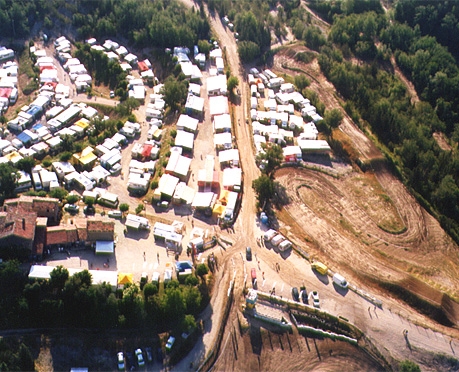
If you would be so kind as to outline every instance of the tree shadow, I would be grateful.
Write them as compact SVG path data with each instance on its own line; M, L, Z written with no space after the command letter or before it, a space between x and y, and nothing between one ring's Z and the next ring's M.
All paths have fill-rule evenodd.
M288 195L285 187L278 182L274 182L275 195L273 201L274 204L277 209L281 209L284 206L290 204L291 201Z
M256 326L252 324L251 324L249 332L251 345L252 345L252 352L260 357L262 349L263 345L260 327L258 325Z

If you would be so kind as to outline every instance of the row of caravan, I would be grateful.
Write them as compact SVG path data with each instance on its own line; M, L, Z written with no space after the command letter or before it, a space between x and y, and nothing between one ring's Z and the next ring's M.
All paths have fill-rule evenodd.
M292 246L292 243L274 229L270 229L265 232L263 236L264 241L267 242L276 247L282 252L288 249ZM334 273L332 279L334 284L344 289L348 289L348 283L344 277L338 273ZM317 272L322 275L328 275L328 267L324 264L318 261L314 261L311 266Z
M271 230L266 231L263 237L264 241L267 242L276 247L282 252L283 252L291 248L292 244L289 240L287 240L284 236L273 229L269 229Z

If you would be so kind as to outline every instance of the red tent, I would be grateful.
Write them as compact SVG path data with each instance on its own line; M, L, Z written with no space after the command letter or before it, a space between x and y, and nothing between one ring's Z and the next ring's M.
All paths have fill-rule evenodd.
M140 61L139 63L138 61L138 67L140 72L143 72L149 70L149 69L145 62L144 61Z
M144 144L142 151L142 153L141 153L144 158L147 158L151 156L151 152L153 147L153 145L149 144Z
M12 90L12 88L0 88L0 97L7 98L9 98Z
M54 65L43 65L41 66L40 67L40 73L44 70L51 69L49 70L53 70L56 69Z

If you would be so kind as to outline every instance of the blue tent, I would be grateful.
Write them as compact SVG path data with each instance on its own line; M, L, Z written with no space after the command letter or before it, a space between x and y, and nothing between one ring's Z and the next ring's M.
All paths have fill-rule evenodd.
M31 106L26 112L36 119L42 114L42 109L38 106Z
M34 125L33 124L32 129L36 131L37 130L42 127L43 127L43 124L42 123L38 123Z

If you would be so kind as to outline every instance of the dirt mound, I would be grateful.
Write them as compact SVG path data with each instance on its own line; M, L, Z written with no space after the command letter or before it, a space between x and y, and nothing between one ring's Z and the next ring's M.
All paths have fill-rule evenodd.
M221 355L212 369L216 371L254 371L258 370L265 371L325 371L340 370L346 364L346 370L361 371L378 371L384 369L374 358L361 348L341 341L334 341L330 339L307 337L293 333L283 333L269 326L265 326L255 320L240 336L236 336L237 331L228 337L227 342L223 345Z
M459 305L455 302L447 295L439 291L432 288L425 283L414 277L407 277L406 279L396 282L379 282L380 286L408 304L418 311L426 315L441 324L449 327L457 325L459 320L458 315Z

